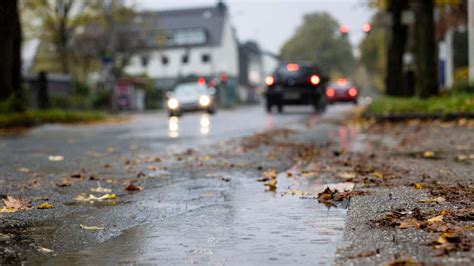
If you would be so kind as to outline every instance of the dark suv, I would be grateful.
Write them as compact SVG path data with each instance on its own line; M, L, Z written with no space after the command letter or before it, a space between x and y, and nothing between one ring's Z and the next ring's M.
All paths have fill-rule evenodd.
M266 108L268 112L271 112L273 106L277 106L279 112L283 112L284 105L312 105L315 109L315 111L323 111L326 105L325 89L329 78L316 66L312 64L292 63L286 63L284 64L280 64L272 75L267 77L265 81L267 88L265 95L266 97Z

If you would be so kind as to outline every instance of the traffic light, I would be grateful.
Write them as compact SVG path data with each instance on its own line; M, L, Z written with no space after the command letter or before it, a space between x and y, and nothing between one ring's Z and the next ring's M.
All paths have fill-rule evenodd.
M369 23L365 23L362 27L362 31L367 34L369 34L370 33L372 29L372 25Z
M347 25L341 25L339 30L342 35L344 36L348 34L349 33L349 29Z

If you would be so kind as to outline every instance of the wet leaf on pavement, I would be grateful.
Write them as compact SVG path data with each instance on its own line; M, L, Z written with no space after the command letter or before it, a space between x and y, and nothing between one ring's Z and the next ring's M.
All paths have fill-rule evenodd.
M53 253L54 251L50 249L43 247L39 247L38 250L39 252L44 253Z
M74 198L74 200L82 202L89 202L100 201L109 200L113 200L117 198L116 194L106 194L100 197L97 197L91 194L87 195L88 194L81 194Z
M421 266L422 264L415 261L415 260L408 258L406 259L397 259L387 263L386 266Z
M55 208L55 206L47 202L45 202L41 204L36 207L38 209L50 209Z
M21 167L22 168L17 168L17 171L23 173L28 173L31 171L27 168Z
M423 152L422 156L425 158L433 158L435 157L435 153L432 151L427 151Z
M417 219L406 219L401 221L399 227L400 229L404 229L412 227L419 228L424 224L422 221L418 221Z
M144 189L143 187L135 185L132 183L131 183L124 189L127 191L140 191Z
M421 189L425 188L425 184L423 183L418 183L420 182L414 184L414 186L415 189Z
M106 227L96 226L89 226L82 224L80 224L81 229L87 230L96 231L104 230L105 228Z
M24 210L29 209L27 205L26 205L24 201L21 197L17 198L15 198L11 196L7 196L7 198L3 200L4 207L1 210L0 208L0 212L15 212Z
M271 180L267 182L264 184L268 191L276 191L277 187L277 180L275 179L271 179Z
M64 159L65 158L61 155L51 155L47 158L51 161L63 161Z
M452 252L461 251L469 251L471 248L471 243L466 237L461 234L457 232L445 232L441 233L437 239L431 243L434 249L438 250L437 256L447 255Z
M429 199L417 201L420 203L442 203L446 202L446 199L444 197L440 196L438 197L433 198Z

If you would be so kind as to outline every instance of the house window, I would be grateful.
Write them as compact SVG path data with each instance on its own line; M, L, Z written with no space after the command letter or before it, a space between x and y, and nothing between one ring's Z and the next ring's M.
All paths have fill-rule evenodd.
M169 61L169 58L166 56L162 56L161 60L163 65L168 65Z
M142 55L140 59L141 59L141 64L143 67L147 67L149 62L149 60L148 56L144 55Z
M182 59L182 63L185 64L187 64L189 61L189 56L190 55L186 54L184 55L183 55Z
M207 63L210 62L211 59L209 54L203 54L201 58L201 59L203 63Z

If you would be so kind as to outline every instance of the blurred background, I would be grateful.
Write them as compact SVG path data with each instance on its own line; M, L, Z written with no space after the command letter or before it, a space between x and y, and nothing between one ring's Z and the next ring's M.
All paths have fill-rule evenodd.
M422 99L435 101L434 111L447 112L472 112L473 74L473 2L466 0L409 0L395 1L385 0L303 1L257 0L253 1L239 0L218 1L212 0L184 1L118 0L96 1L68 0L15 0L0 3L2 42L0 50L0 105L3 123L7 126L12 117L8 114L29 112L26 120L37 115L42 119L54 121L61 110L74 111L88 111L84 119L100 117L99 112L138 111L166 108L167 93L182 83L200 81L216 90L216 101L219 107L227 108L242 104L258 104L266 87L265 78L272 73L280 62L303 61L317 64L328 74L330 81L348 77L360 90L362 95L374 98L383 95L370 111L383 113L389 105L401 112L427 110L431 108ZM50 116L34 110L50 110ZM82 119L79 113L67 117Z

